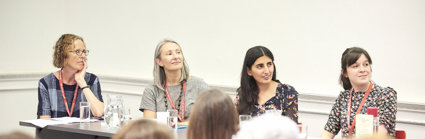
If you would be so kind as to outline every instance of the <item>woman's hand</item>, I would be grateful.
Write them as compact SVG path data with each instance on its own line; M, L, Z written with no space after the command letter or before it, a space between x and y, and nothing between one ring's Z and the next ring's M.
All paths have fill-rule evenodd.
M86 68L87 70L88 65L86 61L87 60L83 60L83 65L84 65L82 69L78 71L77 72L75 75L75 79L78 85L81 87L87 86L87 84L85 80Z

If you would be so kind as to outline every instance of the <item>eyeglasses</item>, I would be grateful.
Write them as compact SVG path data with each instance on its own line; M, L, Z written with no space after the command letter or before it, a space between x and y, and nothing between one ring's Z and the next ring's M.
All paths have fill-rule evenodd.
M74 51L68 51L70 52L74 52L76 55L81 56L82 56L83 52L87 57L89 53L89 50L76 50Z

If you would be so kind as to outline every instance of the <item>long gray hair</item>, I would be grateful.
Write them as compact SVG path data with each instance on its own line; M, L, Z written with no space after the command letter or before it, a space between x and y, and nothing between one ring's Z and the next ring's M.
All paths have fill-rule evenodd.
M159 88L162 90L164 90L164 83L166 79L164 68L158 65L155 60L161 58L161 50L163 45L167 43L173 43L179 46L182 54L183 60L183 66L181 70L181 76L180 80L187 80L189 77L189 69L186 61L184 57L183 52L179 44L175 41L169 39L165 39L158 43L158 44L156 47L154 57L154 68L153 72L154 78L154 84Z

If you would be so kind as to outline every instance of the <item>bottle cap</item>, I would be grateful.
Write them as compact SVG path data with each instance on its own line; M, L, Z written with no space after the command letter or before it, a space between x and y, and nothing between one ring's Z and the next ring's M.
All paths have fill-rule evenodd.
M367 114L369 115L373 115L373 117L378 117L378 108L376 107L368 107L367 110Z

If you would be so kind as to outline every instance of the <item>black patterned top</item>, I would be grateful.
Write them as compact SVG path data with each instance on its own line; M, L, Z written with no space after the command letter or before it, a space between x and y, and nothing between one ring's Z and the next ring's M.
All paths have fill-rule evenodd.
M283 84L278 81L277 80L278 84L275 96L271 98L262 105L259 105L256 101L255 108L250 115L254 116L258 116L263 114L268 110L282 110L282 115L287 116L295 122L298 123L298 93L295 89L295 88L287 84ZM235 103L237 108L239 102L239 91L234 102Z
M374 84L374 85L361 110L360 114L367 114L367 107L377 107L379 116L379 124L384 124L390 136L395 136L395 130L397 107L397 95L396 91L392 88L388 87L384 88L378 85ZM350 90L346 90L341 92L339 96L336 100L334 105L330 113L329 118L324 128L324 130L329 132L335 135L337 135L340 130L342 130L342 136L349 136L349 129L347 123L347 109L348 101L350 97ZM357 110L366 92L353 92L352 95L351 111L350 122L352 124ZM352 134L355 134L355 127L354 129Z

